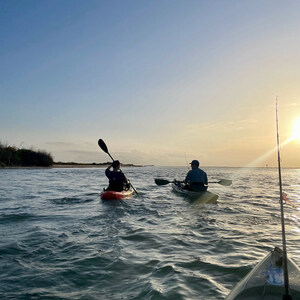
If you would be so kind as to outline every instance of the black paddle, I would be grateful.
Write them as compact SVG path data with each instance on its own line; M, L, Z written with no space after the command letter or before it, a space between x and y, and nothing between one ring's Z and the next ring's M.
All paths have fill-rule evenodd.
M155 183L158 185L166 185L170 183L174 183L176 181L171 181L164 179L155 179Z
M231 180L221 179L220 181L212 182L208 182L211 183L215 183L225 186L229 186L233 183L232 182ZM174 183L174 181L170 181L165 179L155 179L155 183L158 185L165 185L170 183Z
M112 160L113 162L114 160L112 156L111 156L105 143L102 139L99 139L98 142L99 147L106 153L109 155ZM132 187L136 194L138 194L138 193L131 183L132 182L129 182L131 187Z

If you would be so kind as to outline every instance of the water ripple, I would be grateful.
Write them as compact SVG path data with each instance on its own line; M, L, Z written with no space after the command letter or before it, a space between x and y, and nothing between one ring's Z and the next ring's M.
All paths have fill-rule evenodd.
M4 187L0 191L0 222L1 228L0 251L0 299L177 299L224 299L232 287L260 261L271 248L281 244L281 227L278 194L277 174L275 169L260 169L206 168L211 181L223 178L233 179L233 186L211 185L211 191L219 195L217 204L204 204L189 201L172 192L170 185L157 187L153 178L181 179L186 174L186 168L145 167L141 168L124 168L125 172L140 193L125 201L100 201L99 193L107 184L103 168L83 169L30 169L0 170L0 179ZM286 227L289 253L300 266L300 229L300 210L285 204ZM283 187L296 205L300 204L300 183L299 170L284 169L283 174L287 181Z

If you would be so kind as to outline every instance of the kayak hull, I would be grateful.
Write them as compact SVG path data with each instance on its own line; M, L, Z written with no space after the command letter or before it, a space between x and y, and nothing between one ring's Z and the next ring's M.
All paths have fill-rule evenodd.
M182 184L178 182L174 181L176 182L172 183L172 188L174 192L184 197L191 199L191 200L203 203L216 203L218 198L218 195L208 191L191 191L184 189Z
M103 200L120 200L130 198L133 193L133 190L124 190L119 192L115 191L106 190L101 192L100 197Z
M248 300L281 300L284 293L284 284L282 263L283 251L279 248L275 247L267 256L250 271L246 277L239 282L227 296L226 300L241 300L239 299ZM288 259L287 267L288 266L289 279L290 295L292 295L294 299L300 299L300 271L297 265L290 259Z

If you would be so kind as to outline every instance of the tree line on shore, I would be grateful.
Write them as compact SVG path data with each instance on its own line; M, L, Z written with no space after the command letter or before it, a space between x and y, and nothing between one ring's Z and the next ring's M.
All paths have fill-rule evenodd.
M39 151L41 150L36 151L32 149L18 148L14 146L10 146L0 143L0 167L12 167L17 166L24 167L30 166L43 167L48 167L53 165L53 158L51 154L44 151Z
M63 166L83 166L87 165L94 166L109 166L112 162L96 163L87 163L65 162L54 162L53 158L51 154L45 151L29 149L20 148L13 146L4 145L4 144L0 142L0 168L11 167L43 167L58 166L56 165ZM126 164L122 164L122 166L127 167L138 167L142 165Z

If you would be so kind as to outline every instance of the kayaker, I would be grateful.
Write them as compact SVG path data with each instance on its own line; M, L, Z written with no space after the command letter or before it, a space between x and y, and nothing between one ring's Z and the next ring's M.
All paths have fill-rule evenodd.
M129 182L122 171L120 169L120 162L117 160L116 160L106 169L105 173L109 180L109 185L107 189L108 190L117 191L121 191L125 189L123 188L129 189L130 185ZM113 168L113 170L112 171L109 169Z
M207 189L208 181L206 172L199 168L199 162L198 160L194 160L190 163L192 168L193 169L188 172L184 181L185 185L186 184L184 188L188 190L202 191L206 191Z

